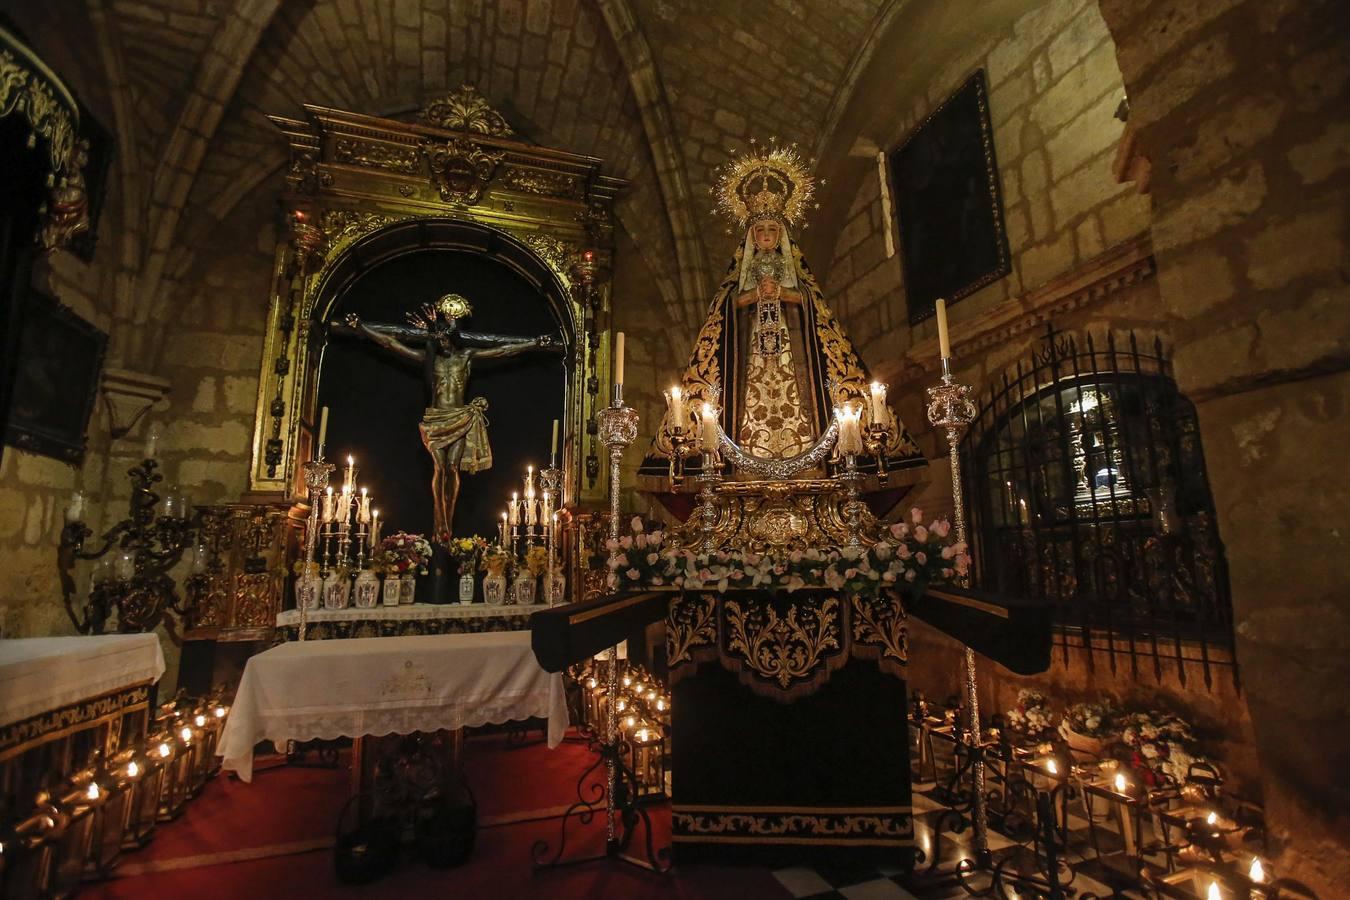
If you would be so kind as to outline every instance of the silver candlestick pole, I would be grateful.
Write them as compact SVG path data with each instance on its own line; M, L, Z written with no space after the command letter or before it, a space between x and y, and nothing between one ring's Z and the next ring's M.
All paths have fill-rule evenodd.
M330 476L336 467L332 464L323 461L321 457L303 465L310 506L309 522L306 530L304 559L306 567L315 559L320 523L320 509ZM306 603L302 600L299 605L298 641L306 640L307 620L307 612Z
M968 397L973 387L956 382L951 372L950 358L942 357L942 382L927 389L930 400L927 410L928 419L934 427L943 430L948 446L957 541L963 544L967 541L959 447L962 436L977 414L977 407ZM985 796L985 769L980 748L980 729L975 656L970 646L964 646L966 695L969 717L967 740L972 757L974 841L977 863L983 866L989 862L987 810ZM963 587L968 581L968 576L962 576Z
M611 540L617 542L619 538L621 461L626 448L637 438L639 417L635 410L624 406L621 383L615 383L612 405L597 412L599 439L609 449L610 465L609 493L610 509L609 531ZM617 703L618 681L617 659L618 645L610 648L606 682L608 700L606 718L606 741L613 747L617 745L618 734ZM607 755L607 848L612 852L617 851L617 829L615 800L616 786L616 752Z
M539 475L541 488L552 503L542 505L541 512L547 543L547 566L545 599L551 607L557 601L554 575L556 554L560 548L560 540L557 534L557 512L562 506L562 471L556 467L556 459L551 459L549 467L540 470Z

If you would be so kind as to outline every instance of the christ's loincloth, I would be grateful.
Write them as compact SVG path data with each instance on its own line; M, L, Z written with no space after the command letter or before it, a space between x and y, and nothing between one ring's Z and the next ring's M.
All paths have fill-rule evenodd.
M477 397L465 406L446 409L426 408L420 429L424 444L433 455L448 449L448 464L461 472L473 473L488 469L492 464L492 454L488 440L486 410L489 404L485 398Z

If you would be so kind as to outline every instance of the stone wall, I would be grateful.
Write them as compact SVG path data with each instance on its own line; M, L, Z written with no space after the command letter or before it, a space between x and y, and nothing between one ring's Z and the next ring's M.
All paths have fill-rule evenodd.
M1303 879L1324 897L1339 896L1350 882L1350 727L1350 701L1339 686L1350 682L1350 630L1344 561L1350 529L1350 495L1343 474L1350 423L1350 296L1347 292L1347 210L1350 206L1350 23L1337 3L1210 2L1102 0L1102 11L1114 38L1143 153L1153 162L1153 230L1163 311L1175 340L1178 384L1197 402L1210 476L1230 565L1238 648L1260 761L1278 873Z

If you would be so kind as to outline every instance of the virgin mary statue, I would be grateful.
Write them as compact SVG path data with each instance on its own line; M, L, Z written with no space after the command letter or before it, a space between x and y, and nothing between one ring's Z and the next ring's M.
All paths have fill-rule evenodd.
M714 295L680 384L687 409L693 415L707 402L720 410L721 429L747 453L764 458L787 459L809 450L828 426L836 408L850 403L864 410L864 425L871 420L869 375L829 306L790 231L801 223L815 184L793 148L772 146L754 150L730 164L722 174L717 189L719 205L744 231L726 274ZM892 410L888 409L892 436L886 451L888 468L923 459L921 452ZM661 475L667 472L669 449L662 429L651 455L643 461L642 474Z

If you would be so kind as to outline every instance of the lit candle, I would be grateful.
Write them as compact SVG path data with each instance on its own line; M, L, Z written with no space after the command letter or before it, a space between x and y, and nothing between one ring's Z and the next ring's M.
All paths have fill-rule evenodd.
M380 532L381 524L379 520L379 513L378 509L373 509L371 515L372 519L371 534L371 541L372 547L377 544L380 538Z
M531 495L527 497L524 501L526 521L526 526L532 526L537 524L537 519L536 504L531 493Z
M320 424L317 441L317 450L314 458L320 460L323 458L323 450L326 440L329 412L329 406L324 406L321 411Z
M669 414L672 426L681 428L685 427L685 412L683 395L680 386L672 386L668 393Z
M1217 825L1218 819L1218 814L1212 810L1206 817L1206 823L1211 826Z
M624 362L625 336L623 332L617 332L615 338L615 358L614 381L616 385L622 385L624 382Z
M344 492L348 492L352 490L354 486L355 475L354 460L353 455L348 455L347 460L347 467L344 480Z
M707 453L713 453L717 451L719 440L717 414L716 409L709 403L704 402L702 409L702 452Z
M358 508L358 521L363 524L367 524L371 521L370 506L371 499L368 494L367 488L363 487L360 489L361 497Z
M85 500L84 492L81 490L75 490L72 495L65 511L65 521L70 522L76 522L82 520Z
M332 521L335 516L335 510L334 493L333 488L330 486L326 489L321 516L322 521L327 522Z
M935 307L941 358L947 359L951 357L951 351L946 309L946 301L942 298L937 298Z
M1263 867L1259 858L1254 857L1249 870L1248 877L1251 882L1260 884L1265 882L1265 875Z
M861 411L850 406L844 406L836 409L836 414L839 424L838 450L841 454L855 456L863 453L863 448L859 426Z
M1055 758L1049 758L1046 763L1047 772L1052 775L1058 775L1058 767Z
M541 522L549 525L552 520L552 499L549 491L545 490L542 492L541 509Z
M552 426L551 453L551 459L555 461L558 447L559 427L559 420L554 418Z
M509 519L509 524L516 527L519 523L519 505L518 494L513 492L511 501L508 508L510 514Z
M1128 782L1123 773L1116 773L1114 780L1114 786L1116 791L1121 794L1127 794Z
M527 501L531 500L535 497L534 480L534 474L533 465L527 466L527 474L525 480L525 486L524 495Z
M886 425L888 420L886 405L887 386L878 382L874 381L870 385L872 421L878 425Z
M1217 882L1212 880L1207 891L1206 900L1222 900L1222 896L1218 886Z

